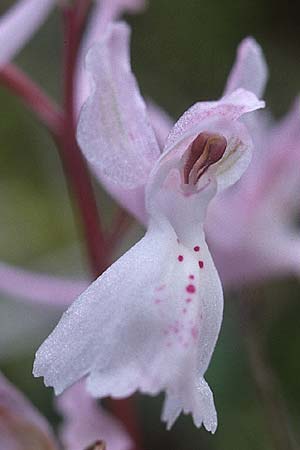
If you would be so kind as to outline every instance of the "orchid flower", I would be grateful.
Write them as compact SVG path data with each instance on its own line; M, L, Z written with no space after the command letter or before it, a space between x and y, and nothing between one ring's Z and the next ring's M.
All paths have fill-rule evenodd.
M300 234L295 221L299 213L300 185L299 167L300 159L300 100L297 99L288 115L277 123L261 111L251 115L251 121L247 123L255 131L255 152L251 163L244 177L231 189L216 197L210 207L206 226L208 238L214 258L222 280L226 285L235 286L265 279L287 275L300 275ZM227 84L226 95L240 87L250 90L260 97L264 89L267 78L267 68L261 49L253 39L247 38L240 45L237 58Z
M78 128L78 140L86 156L105 177L120 188L137 192L146 184L144 202L149 225L144 238L118 260L91 285L64 314L56 328L37 352L34 367L35 376L44 376L46 385L54 386L57 395L82 377L87 377L87 389L95 397L126 397L137 390L153 395L165 390L166 398L162 417L169 429L182 411L192 414L196 427L202 424L213 433L218 425L212 393L204 377L215 346L222 320L223 298L221 284L205 241L203 226L208 205L217 192L237 181L250 161L252 142L246 127L240 119L246 114L264 106L251 92L239 89L217 101L197 103L184 113L172 130L161 155L153 130L148 120L145 106L129 64L129 29L124 23L108 26L103 39L89 51L87 62L93 84L92 93L82 110Z
M64 450L83 450L88 446L99 440L105 441L107 445L107 450L130 450L132 444L121 424L108 413L101 409L97 404L85 391L81 384L76 384L57 399L57 410L62 413L64 419L61 429L61 439ZM28 449L51 450L56 450L60 448L53 431L47 421L22 393L14 386L0 373L0 449L5 450L24 450Z
M277 124L265 113L260 111L245 117L244 121L253 133L255 151L253 159L244 177L232 188L217 196L209 207L207 220L205 226L212 253L223 283L227 286L236 286L269 278L299 273L300 261L300 240L296 225L296 220L299 210L300 180L296 163L300 157L299 145L300 133L300 106L298 98L288 115ZM267 66L260 47L253 38L247 38L240 44L237 60L228 79L225 91L225 96L238 88L247 89L259 97L263 94L268 75ZM148 219L145 208L145 197L144 193L146 180L136 188L130 189L113 182L105 173L99 163L99 156L88 146L81 147L99 180L113 197L133 214L142 224L147 225ZM172 120L158 107L150 103L148 107L148 114L161 149L172 127Z

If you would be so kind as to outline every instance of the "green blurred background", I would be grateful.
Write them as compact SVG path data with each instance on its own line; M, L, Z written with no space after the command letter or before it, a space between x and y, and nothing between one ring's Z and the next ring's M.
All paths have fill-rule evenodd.
M263 47L270 70L270 77L265 98L274 115L278 117L286 112L300 88L300 31L299 27L300 3L296 1L246 0L233 1L199 0L150 0L146 14L127 18L133 28L132 49L132 63L144 96L152 98L176 118L194 101L218 98L221 94L239 42L247 35L253 35ZM74 216L57 152L47 133L11 94L0 88L0 198L1 202L0 235L1 260L42 271L82 276L88 272L86 256L77 220ZM272 442L267 429L262 407L256 393L245 352L237 298L241 294L227 292L223 329L207 377L213 389L219 417L219 428L214 436L193 426L190 417L181 417L171 432L166 432L159 419L162 398L138 397L139 409L145 432L145 450L272 450ZM31 377L31 369L34 352L53 326L59 315L40 308L33 308L5 298L0 298L0 367L55 424L59 423L51 404L52 391L43 387L42 382ZM291 415L291 420L295 429L299 428L300 405L299 372L300 319L299 284L297 280L278 280L255 289L264 300L261 313L264 320L267 338L266 345L273 367L279 378ZM53 13L48 21L17 59L18 64L38 81L57 101L61 101L62 24L58 13ZM108 228L115 206L95 182L95 187L104 222ZM143 232L138 226L134 226L127 235L123 250L131 245ZM13 2L1 1L0 14Z

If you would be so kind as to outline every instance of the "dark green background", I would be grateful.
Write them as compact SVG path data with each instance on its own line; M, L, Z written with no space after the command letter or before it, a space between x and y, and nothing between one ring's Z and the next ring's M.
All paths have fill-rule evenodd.
M217 1L213 0L152 0L146 14L128 18L133 28L132 63L144 95L152 98L176 118L195 101L219 98L221 94L239 42L247 35L253 35L263 47L271 72L265 99L276 118L286 111L300 88L300 57L299 1L286 2L266 0ZM62 274L87 274L86 254L72 210L60 163L55 148L46 132L12 95L0 88L0 251L0 259L39 270ZM193 426L190 418L180 418L170 433L166 432L159 420L162 398L138 397L140 411L145 430L145 450L271 450L272 446L261 405L258 399L249 369L243 341L243 329L240 322L237 298L245 293L227 293L226 297L224 325L207 377L214 391L220 426L214 436ZM258 291L265 300L262 309L267 337L267 347L274 369L279 377L295 429L299 428L300 409L299 372L300 314L299 285L296 280L278 280L259 287ZM34 351L55 322L57 315L2 298L0 305L0 363L3 370L55 424L58 420L51 407L51 391L30 376ZM56 12L17 59L18 63L60 102L62 38L60 17ZM104 222L109 226L113 205L104 192L95 184ZM142 231L135 226L128 235L124 248L128 247ZM4 1L0 8L1 13L11 2Z

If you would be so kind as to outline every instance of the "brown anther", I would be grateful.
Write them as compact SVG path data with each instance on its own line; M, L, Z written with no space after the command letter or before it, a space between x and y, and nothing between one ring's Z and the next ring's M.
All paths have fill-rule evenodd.
M104 441L97 441L90 446L85 449L86 450L106 450L106 445Z
M224 136L207 132L201 132L192 143L188 149L184 157L184 163L183 172L184 184L196 184L201 176L208 168L210 166L220 160L223 156L227 146L227 142Z

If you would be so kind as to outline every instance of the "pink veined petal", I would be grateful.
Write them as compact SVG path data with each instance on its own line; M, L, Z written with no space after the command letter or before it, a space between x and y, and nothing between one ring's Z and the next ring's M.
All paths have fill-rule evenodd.
M140 94L134 77L130 69L128 52L129 44L129 28L124 24L110 25L102 41L91 49L87 58L87 68L93 76L93 92L82 109L79 122L77 135L79 144L87 159L99 175L109 177L114 182L127 189L133 189L145 184L150 171L160 152L155 136L147 117L145 104Z
M98 41L102 39L108 25L109 24L118 20L125 12L136 13L142 11L146 5L146 0L98 0L92 12L83 40L77 64L76 83L76 98L77 110L78 112L88 97L90 92L90 85L88 77L84 67L85 65L84 61L88 50Z
M53 6L54 8L56 1L54 0L18 0L0 19L0 66L4 65L14 58L14 57L43 23L50 11Z
M110 193L126 208L143 222L147 221L144 203L144 186L151 170L160 153L154 132L148 120L145 104L138 90L135 78L131 72L128 53L129 39L129 29L124 23L109 26L103 40L90 50L87 60L87 67L92 75L94 81L93 92L82 109L77 132L79 145L98 178Z
M248 37L242 41L238 48L236 60L228 78L225 93L229 94L239 88L242 88L254 93L259 99L263 94L268 76L268 71L266 62L261 48L257 42L252 37Z
M47 450L58 450L58 449L51 430L46 420L25 397L21 392L19 392L0 372L0 448L4 450L22 450L26 449Z
M167 138L174 124L174 122L170 116L161 108L152 101L150 99L147 103L147 107L149 118L156 135L157 140L161 149L163 149L167 140Z
M84 383L80 382L74 385L61 395L56 401L57 409L63 416L63 421L60 431L60 436L65 450L83 450L97 440L104 440L107 446L107 450L131 450L133 444L130 438L121 423L108 412L107 412L86 392Z
M64 309L70 305L73 300L85 290L88 285L87 281L79 280L74 280L48 275L28 271L2 263L0 263L0 292L11 297L33 304L43 305L49 307Z
M165 147L165 151L171 146L172 146L195 126L205 120L224 117L223 118L229 121L235 121L245 114L261 108L264 108L265 104L263 101L259 101L253 93L242 89L238 89L228 95L226 95L217 101L205 102L198 102L187 110L176 123L169 135Z

